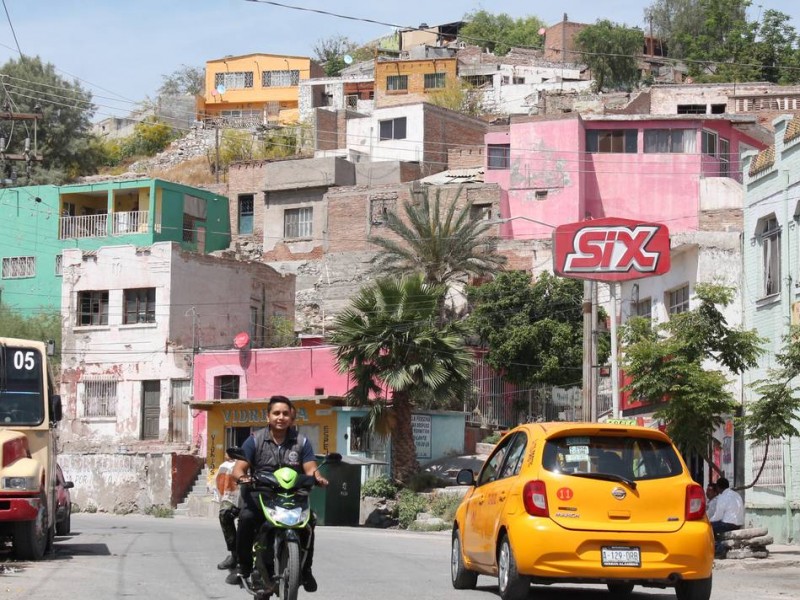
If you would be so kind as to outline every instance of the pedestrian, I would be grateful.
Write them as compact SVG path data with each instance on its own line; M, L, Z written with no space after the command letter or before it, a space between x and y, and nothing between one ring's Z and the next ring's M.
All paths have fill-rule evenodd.
M722 543L721 537L724 533L742 528L744 524L744 505L741 496L736 492L730 489L728 480L722 476L716 483L719 491L713 513L708 515L715 537L715 555L723 559L726 554L726 549Z
M716 483L710 481L706 489L707 504L706 511L707 515L710 515L714 514L717 501L717 497L719 494L719 490Z
M218 514L221 528L229 555L221 562L216 567L221 570L231 570L236 568L238 564L236 549L236 519L240 513L239 502L239 487L233 476L235 461L226 453L224 462L219 466L216 477L214 493L215 499L220 505Z

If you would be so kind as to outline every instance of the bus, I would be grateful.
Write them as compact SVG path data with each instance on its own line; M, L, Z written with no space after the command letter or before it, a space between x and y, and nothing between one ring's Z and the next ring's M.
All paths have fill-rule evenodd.
M56 392L44 342L0 337L0 537L11 540L15 556L24 560L40 560L53 544L56 522L56 427L62 416L61 398Z

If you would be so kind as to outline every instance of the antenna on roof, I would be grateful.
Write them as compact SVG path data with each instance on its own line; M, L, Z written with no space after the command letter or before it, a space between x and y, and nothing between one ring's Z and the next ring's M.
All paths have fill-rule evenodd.
M346 53L343 57L343 60L345 64L349 65L353 63L353 58L351 55L347 54Z

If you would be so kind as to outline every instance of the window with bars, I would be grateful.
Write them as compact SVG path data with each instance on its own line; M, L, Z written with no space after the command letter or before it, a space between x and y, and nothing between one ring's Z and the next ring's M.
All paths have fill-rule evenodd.
M117 395L117 381L105 378L99 378L95 379L88 379L83 381L83 415L86 417L112 417L116 415Z
M751 468L752 481L756 476L761 470L761 475L755 485L762 487L773 487L784 488L785 484L783 442L780 440L770 440L769 449L764 442L753 443L751 448L752 463ZM761 469L763 462L764 464L763 472ZM764 460L766 451L766 463Z
M491 170L506 170L510 168L510 144L489 144L487 147L487 168Z
M248 71L246 72L233 72L219 73L215 74L215 87L224 86L225 90L252 88L253 86L253 71Z
M63 276L63 255L60 253L55 256L55 276Z
M143 288L139 289L128 289L124 290L124 305L123 324L151 323L155 323L155 288Z
M77 326L108 325L108 319L109 291L90 290L92 291L78 291L78 305Z
M266 71L262 73L262 87L290 87L299 85L300 77L300 70L273 70L271 71Z
M6 257L2 259L2 279L8 279L28 278L36 276L36 258L32 256L26 257Z
M214 378L214 399L238 399L240 396L240 377L237 375L223 375Z
M633 308L633 316L651 318L652 314L652 302L651 298L646 298L634 303Z
M284 238L288 239L297 238L310 238L312 235L312 226L313 208L309 207L302 208L286 209L284 212Z
M386 82L386 87L387 91L408 91L408 75L388 75Z
M239 221L238 226L239 234L253 234L254 207L254 194L243 194L238 196Z
M618 130L590 130L586 132L586 151L590 153L638 153L638 131L634 129L620 129Z
M689 285L687 284L668 293L668 311L670 315L683 313L688 311L690 302Z
M379 138L382 142L384 140L401 139L406 139L407 119L406 117L394 118L396 119L384 120L379 122Z
M433 89L440 89L445 88L446 84L446 73L425 73L424 76L424 87L426 90Z
M780 254L781 229L775 216L770 216L760 222L759 226L762 249L762 290L763 296L769 296L779 294L780 290L781 271Z

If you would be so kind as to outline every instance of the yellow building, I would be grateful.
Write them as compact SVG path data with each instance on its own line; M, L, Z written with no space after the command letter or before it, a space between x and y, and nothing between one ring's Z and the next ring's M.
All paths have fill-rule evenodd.
M380 59L375 63L375 104L376 108L427 101L428 94L444 90L449 84L458 80L457 58L427 58L418 60Z
M197 110L199 120L209 122L217 120L235 126L251 126L261 124L278 123L285 124L298 122L299 81L324 76L323 68L307 57L260 54L249 54L212 60L206 62L204 95L198 97Z

